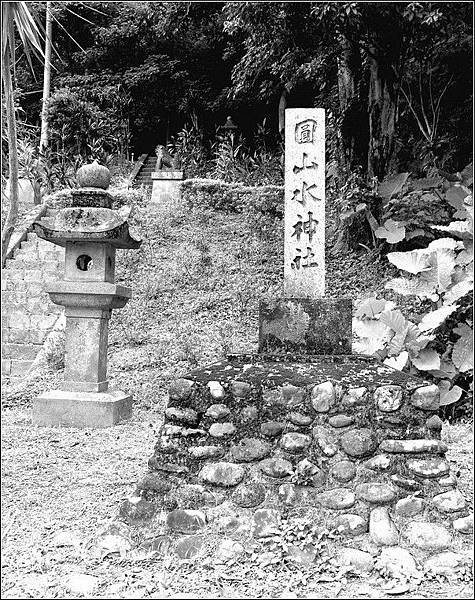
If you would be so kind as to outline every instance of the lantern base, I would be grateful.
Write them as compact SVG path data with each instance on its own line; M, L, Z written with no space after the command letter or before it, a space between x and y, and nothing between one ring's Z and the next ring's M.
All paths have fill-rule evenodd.
M81 392L54 390L43 393L33 400L33 408L32 421L34 425L54 427L81 427L101 428L113 426L131 417L133 400L131 396L119 390L110 390L106 392Z

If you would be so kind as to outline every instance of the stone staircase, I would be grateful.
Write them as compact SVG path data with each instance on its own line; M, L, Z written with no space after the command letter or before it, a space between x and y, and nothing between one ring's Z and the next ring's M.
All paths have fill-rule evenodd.
M143 162L141 167L137 174L133 180L133 187L146 187L150 192L152 188L152 180L151 175L156 169L156 163L157 159L155 155L149 154Z
M2 275L2 374L14 381L24 377L58 318L64 308L53 304L45 290L49 283L62 277L64 270L64 249L38 238L36 234L29 232L26 239L15 251L12 258L7 259ZM52 218L56 212L49 208L43 218Z

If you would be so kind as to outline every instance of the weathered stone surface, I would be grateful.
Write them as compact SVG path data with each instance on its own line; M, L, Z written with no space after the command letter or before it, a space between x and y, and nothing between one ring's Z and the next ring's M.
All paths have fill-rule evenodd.
M327 480L327 472L322 469L321 468L318 472L311 477L312 485L313 487L317 489L321 489L325 487Z
M331 431L322 426L315 426L312 433L314 438L321 450L324 455L329 457L334 456L337 452L339 448L337 438L333 435Z
M358 498L373 504L386 504L392 502L396 497L396 493L389 485L382 483L361 483L356 488L356 493Z
M450 578L455 576L457 568L464 562L463 555L449 551L447 552L438 553L428 558L424 563L424 571L438 575L442 575Z
M154 503L148 501L139 496L132 496L125 499L121 505L119 513L120 518L130 524L151 519L155 515L157 508Z
M220 544L216 552L216 554L218 561L225 562L235 559L244 553L244 547L238 542L234 540L228 539L224 539Z
M214 404L209 407L205 413L205 416L217 421L223 420L229 416L230 412L229 408L223 404Z
M195 425L198 421L198 416L197 412L192 409L188 408L182 408L170 407L165 410L165 414L166 418L173 421L185 423L189 425Z
M313 419L312 417L296 412L292 412L289 416L289 420L294 424L298 426L308 426L312 423Z
M330 472L331 476L339 481L344 482L349 482L355 477L356 473L356 468L353 462L347 461L339 461L333 465Z
M333 427L337 428L341 428L346 427L354 423L354 417L349 415L342 414L338 414L329 418L328 423Z
M277 533L281 518L280 512L275 509L257 509L253 516L253 536L257 538L269 537Z
M169 396L171 400L187 400L191 396L194 386L195 385L193 381L181 378L183 379L178 379L172 382L169 389Z
M251 392L251 386L249 383L241 381L233 381L231 384L231 389L233 396L237 398L242 399L248 398Z
M160 494L164 494L168 492L172 487L172 483L165 479L164 475L159 473L148 473L139 483L137 487L139 491L140 490L150 490L156 492Z
M417 575L418 571L416 563L410 552L406 549L396 546L392 546L394 547L382 548L381 553L378 559L378 567L384 569L388 575L395 579L400 579L405 580Z
M447 450L447 446L438 440L430 439L410 439L406 440L390 439L385 439L380 444L380 451L392 453L405 453L414 454L431 452L429 453L439 453L444 454Z
M230 452L234 460L238 462L250 462L262 459L269 455L271 449L269 444L256 438L243 438L235 445L231 445Z
M280 422L274 421L269 421L262 424L260 428L262 435L269 437L276 437L280 435L284 429L284 424Z
M424 550L443 550L449 547L451 543L451 534L444 526L434 523L415 521L409 523L404 532L403 531L404 536L410 544Z
M455 512L461 510L465 509L466 503L465 498L459 490L454 489L434 496L432 500L434 505L439 511L447 513Z
M217 438L221 438L231 436L236 432L235 426L231 423L224 422L226 423L214 423L210 426L209 431L210 435Z
M370 536L373 542L380 546L394 546L398 544L399 538L399 534L395 524L392 520L386 507L378 507L371 510L369 524L369 530Z
M362 405L366 404L368 395L368 389L365 387L360 387L356 388L350 388L343 397L342 400L343 403L349 406L353 406Z
M225 395L225 391L223 386L217 381L211 381L207 383L211 397L217 400L219 400L223 399Z
M251 422L256 420L258 416L258 411L257 407L253 406L247 406L242 409L241 413L241 417L244 422Z
M401 386L395 385L385 385L377 388L374 393L374 399L379 409L384 412L392 412L397 410L401 407L403 400L402 390Z
M433 415L428 419L426 421L426 427L430 430L437 431L441 431L443 426L443 422L439 416L437 415Z
M393 459L389 456L385 454L379 454L367 460L363 464L363 466L368 469L385 472L390 469Z
M174 531L181 533L190 534L194 533L206 525L206 516L201 510L177 509L168 513L166 520L167 526Z
M356 571L364 573L370 573L374 567L374 559L369 553L353 548L343 548L338 554L338 562L342 565L351 565Z
M280 485L278 489L278 494L279 498L284 504L289 506L294 505L297 503L299 496L298 490L296 485L291 483L285 483Z
M411 397L411 402L413 406L422 410L431 410L435 411L439 409L440 397L440 391L437 385L433 384L432 385L421 387L416 389L413 393Z
M308 294L299 293L288 294L287 276L284 280L284 292L287 297L270 301L261 301L259 309L259 352L275 354L280 353L291 353L315 355L344 354L351 353L351 299L305 298ZM305 271L303 279L308 281L319 269L292 269L292 277L302 277L301 272ZM306 201L306 209L311 211L315 219L321 207L316 210L308 208L309 195ZM284 271L287 271L287 265L290 261L285 260ZM315 294L315 287L311 285L313 297ZM315 249L315 237L312 245Z
M364 518L359 515L347 513L345 514L339 515L335 521L335 528L337 528L339 532L345 535L353 536L357 536L367 532L368 530L368 521Z
M296 453L304 451L311 444L311 440L310 436L303 434L295 432L291 432L283 435L280 441L280 444L283 449L289 452Z
M271 458L262 460L259 464L259 467L265 475L276 478L281 478L287 476L293 472L292 464L288 461L284 459L280 458Z
M280 390L281 402L289 408L297 407L305 403L307 397L307 393L305 389L297 386L291 385L283 385Z
M327 508L338 510L346 509L350 508L354 505L356 500L355 495L352 491L346 488L335 488L318 494L317 494L316 498L318 502Z
M244 508L251 508L260 504L264 501L266 493L265 487L259 483L253 482L246 485L241 485L235 489L230 499L236 504Z
M446 476L442 477L438 479L438 484L442 487L448 488L457 486L457 478L454 474L450 473Z
M167 462L163 462L155 456L149 458L148 464L150 469L156 471L163 471L167 473L181 474L189 472L187 466Z
M408 469L414 474L420 477L427 478L435 478L447 475L449 472L450 466L444 459L437 457L432 458L416 459L409 460L407 463Z
M341 445L344 451L350 456L358 458L366 456L373 453L377 446L377 441L374 432L366 428L361 428L348 431L343 434L340 439Z
M201 470L199 476L202 481L212 484L224 487L231 487L236 485L242 481L245 473L244 468L233 463L223 462L218 462L216 463L206 464Z
M466 534L473 533L474 525L474 518L473 514L453 520L453 526L456 531Z
M410 517L420 513L423 509L424 505L422 499L414 496L410 496L400 499L395 506L395 514L399 516Z
M220 446L212 445L206 445L202 446L192 446L188 447L188 453L194 458L203 460L210 458L219 458L224 454L224 450Z
M391 482L401 488L405 490L412 491L417 491L422 489L422 484L417 480L395 474L391 476Z
M335 402L335 397L336 399L334 384L330 381L328 381L317 385L313 387L311 394L311 402L313 407L316 412L321 413L328 412Z
M184 559L189 559L193 558L197 556L204 550L205 546L205 541L204 537L197 535L190 535L192 536L185 537L178 540L176 544L175 551L179 558Z

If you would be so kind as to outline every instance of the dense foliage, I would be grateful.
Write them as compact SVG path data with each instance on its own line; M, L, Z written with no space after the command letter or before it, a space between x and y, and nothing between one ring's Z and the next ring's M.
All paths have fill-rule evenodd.
M51 151L68 151L72 156L121 155L151 151L157 143L190 143L197 161L216 157L216 129L230 113L241 131L246 160L270 161L279 149L283 110L287 106L322 106L326 108L328 152L340 172L359 167L363 176L383 176L399 168L430 176L438 169L458 171L468 162L471 145L471 77L471 3L443 3L265 2L261 3L151 2L54 2L53 40L55 47L50 115L52 130ZM19 101L29 124L39 122L41 93L24 60L18 61L17 78L22 94ZM45 2L31 2L32 9L44 21ZM269 131L263 146L257 131L264 121ZM37 81L42 78L37 64ZM70 131L81 132L77 138Z

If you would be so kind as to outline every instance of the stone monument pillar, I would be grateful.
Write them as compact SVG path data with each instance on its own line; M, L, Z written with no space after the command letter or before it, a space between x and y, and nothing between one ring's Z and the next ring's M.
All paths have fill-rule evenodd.
M59 210L55 217L34 223L35 233L43 239L65 247L65 276L63 281L56 282L48 290L52 301L65 307L66 320L64 381L60 389L44 393L33 400L33 420L35 424L51 426L102 427L111 426L131 415L132 397L119 390L108 389L107 368L108 329L112 309L123 307L131 297L131 289L114 283L115 257L117 249L139 248L141 242L130 235L127 220L131 208L125 207L118 211L112 210L112 197L106 190L110 180L110 174L107 168L94 163L80 168L76 176L82 188L73 191L73 206Z
M285 110L284 273L284 298L276 298L272 302L260 302L259 337L259 353L291 353L316 355L351 354L352 318L352 303L350 299L325 299L325 110L312 108L299 108Z

